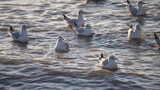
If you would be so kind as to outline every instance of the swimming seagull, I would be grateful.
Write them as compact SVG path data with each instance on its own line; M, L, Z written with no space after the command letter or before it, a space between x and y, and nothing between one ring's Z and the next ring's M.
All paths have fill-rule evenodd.
M105 58L103 54L102 52L99 58L99 65L104 69L113 70L117 70L118 68L118 66L116 62L117 58L116 57L112 55L107 58Z
M93 32L91 28L90 24L88 24L84 27L80 27L75 24L76 26L76 30L75 31L78 36L84 36L88 37L89 36L93 36L94 33Z
M154 32L154 37L156 42L159 47L160 47L160 40L157 34L157 32Z
M14 41L22 43L28 43L27 30L26 32L27 28L26 25L22 24L24 25L21 25L21 27L20 31L15 31L13 28L13 26L9 25L9 34L12 38Z
M69 27L73 30L74 26L75 28L75 23L80 27L84 26L84 24L83 11L81 10L79 10L79 14L77 19L72 19L68 17L64 14L63 13L64 20L68 23Z
M69 47L68 43L65 42L63 38L64 37L59 36L56 43L55 47L55 51L61 53L68 52L69 51Z
M137 7L133 6L130 2L131 1L127 0L128 8L131 14L131 15L136 16L145 16L145 11L143 7L143 4L147 4L145 3L144 2L140 0L139 2L138 0Z
M139 24L135 24L133 27L132 23L130 26L129 24L128 36L128 40L142 40L142 31Z

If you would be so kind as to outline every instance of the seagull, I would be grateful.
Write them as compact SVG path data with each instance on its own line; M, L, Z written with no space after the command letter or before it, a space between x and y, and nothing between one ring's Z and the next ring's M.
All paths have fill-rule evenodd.
M83 11L81 10L79 10L79 14L77 19L72 19L68 17L64 14L63 13L64 20L68 23L69 27L73 30L74 26L75 28L75 23L80 27L84 26L84 24Z
M159 47L160 47L160 40L157 34L157 32L154 32L154 37L156 42Z
M69 51L69 47L68 43L65 42L63 38L64 37L59 36L56 43L55 47L55 51L60 53L64 53Z
M27 26L23 24L22 26L21 24L21 29L19 31L15 31L13 28L13 26L9 25L9 34L12 38L14 41L22 43L28 43L27 31L25 30L27 30Z
M89 36L93 36L94 33L93 32L89 23L88 25L87 23L86 27L80 27L75 24L76 26L76 30L75 31L78 36L84 36L88 37Z
M132 16L145 16L145 11L143 7L143 4L147 4L145 3L144 2L140 0L139 2L138 0L137 7L133 6L130 2L131 1L127 0L128 8Z
M142 40L142 31L139 24L135 24L133 27L132 23L130 26L129 24L128 36L128 40Z
M102 52L99 58L99 65L104 69L113 70L117 70L118 68L118 66L116 62L117 58L116 57L112 55L107 58L105 58L103 54Z

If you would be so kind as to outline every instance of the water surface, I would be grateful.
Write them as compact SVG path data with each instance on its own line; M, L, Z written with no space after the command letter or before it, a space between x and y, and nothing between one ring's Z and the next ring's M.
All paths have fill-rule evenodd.
M12 42L11 38L8 35L7 31L7 27L0 26L0 89L3 90L73 90L141 90L159 90L160 86L160 55L160 51L156 48L150 47L155 43L153 35L153 31L159 31L160 25L160 0L143 0L148 3L145 7L147 11L148 16L142 19L137 19L136 17L132 17L128 16L128 11L124 5L125 0L108 0L102 4L88 4L84 5L82 0L0 0L0 25L13 25L17 29L19 29L20 24L25 24L29 26L28 32L30 40L28 45L26 46ZM75 35L67 26L66 22L63 20L62 13L64 13L71 17L76 17L78 12L81 8L83 10L87 13L84 15L86 23L92 24L91 25L96 34L91 38L80 38ZM128 42L127 37L128 23L136 23L141 22L144 31L145 41L139 44L131 43ZM118 65L120 70L113 72L101 69L96 65L98 62L98 57L101 52L104 52L106 56L112 54L119 58ZM54 46L56 42L56 38L60 35L63 36L70 44L71 50L69 53L63 54L58 54L54 52ZM135 4L137 2L131 1Z

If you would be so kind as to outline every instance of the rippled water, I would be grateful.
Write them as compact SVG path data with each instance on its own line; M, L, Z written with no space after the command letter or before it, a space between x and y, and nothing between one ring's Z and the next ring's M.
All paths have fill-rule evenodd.
M128 16L128 11L124 5L125 0L108 0L104 3L98 4L84 4L84 0L16 0L0 0L0 25L5 25L9 24L13 26L18 29L20 24L25 24L29 26L28 32L30 40L28 45L25 46L12 42L7 32L7 27L0 26L0 90L160 90L160 52L157 48L153 48L151 44L155 44L153 36L153 31L159 31L160 25L160 0L145 0L146 3L148 3L145 7L147 11L148 16L140 20L135 17ZM66 22L63 20L62 13L66 13L69 17L76 17L79 9L85 10L86 14L84 15L86 23L92 24L93 29L96 34L91 38L80 38L75 35L67 26ZM129 43L127 39L127 32L128 28L126 24L131 23L135 23L140 21L145 34L145 41L139 44ZM96 66L98 60L98 56L102 51L107 55L114 54L119 60L118 64L119 70L114 72L103 70ZM58 54L54 52L54 46L58 35L62 36L70 43L71 51L65 54ZM136 1L132 0L133 4Z

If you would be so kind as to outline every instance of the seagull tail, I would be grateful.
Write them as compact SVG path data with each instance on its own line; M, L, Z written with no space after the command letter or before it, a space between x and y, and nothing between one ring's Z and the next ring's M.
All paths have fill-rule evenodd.
M157 32L154 32L154 36L155 40L156 41L159 46L160 44L160 40L156 33Z
M127 3L130 4L130 2L131 1L127 0Z
M63 15L64 19L67 21L71 20L64 14Z

